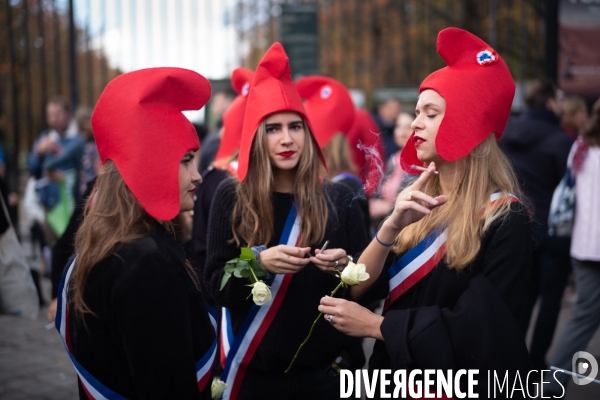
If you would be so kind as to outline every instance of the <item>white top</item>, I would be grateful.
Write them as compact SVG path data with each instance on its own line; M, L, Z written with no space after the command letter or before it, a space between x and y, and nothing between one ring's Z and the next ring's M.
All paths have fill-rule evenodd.
M600 261L600 147L590 147L587 154L580 171L576 174L576 183L575 187L576 197L575 215L570 256L579 260L596 261Z

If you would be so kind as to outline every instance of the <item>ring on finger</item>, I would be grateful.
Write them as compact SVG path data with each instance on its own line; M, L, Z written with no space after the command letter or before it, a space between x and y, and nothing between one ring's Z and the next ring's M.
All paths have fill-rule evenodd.
M333 315L327 314L324 317L324 318L327 322L332 323Z
M338 267L339 263L339 262L337 259L334 263L334 267L332 268L336 269Z
M413 191L409 191L406 195L406 200L411 201L414 199L413 196Z
M289 260L290 259L290 255L288 253L287 255L287 259Z

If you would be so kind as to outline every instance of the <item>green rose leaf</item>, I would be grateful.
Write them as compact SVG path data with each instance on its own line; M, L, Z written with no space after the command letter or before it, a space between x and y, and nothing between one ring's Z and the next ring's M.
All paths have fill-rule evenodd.
M237 270L242 270L247 269L249 268L249 264L248 260L239 260L237 264Z
M243 247L241 249L241 253L239 258L242 259L251 260L255 260L254 252L249 248Z
M241 271L240 269L236 269L233 271L233 275L238 278L242 278L243 276L241 275Z
M223 276L220 288L220 290L224 290L223 289L231 276L231 273L229 272L225 272Z
M251 271L249 269L245 269L240 271L240 275L245 278L250 278L252 275Z
M238 260L232 260L228 262L227 262L224 268L224 271L230 273L232 273L236 268Z

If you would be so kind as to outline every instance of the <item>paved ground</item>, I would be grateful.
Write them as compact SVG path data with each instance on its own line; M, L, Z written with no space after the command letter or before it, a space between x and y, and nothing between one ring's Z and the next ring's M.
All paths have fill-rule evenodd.
M64 400L77 399L78 395L75 372L65 351L60 337L54 328L48 330L44 328L47 324L44 307L37 319L33 321L8 315L0 315L0 399L5 400Z

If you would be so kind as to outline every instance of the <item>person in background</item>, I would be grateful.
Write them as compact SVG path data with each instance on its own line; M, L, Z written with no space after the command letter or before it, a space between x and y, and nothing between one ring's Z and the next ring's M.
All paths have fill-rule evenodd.
M393 203L401 189L413 181L414 175L406 174L402 168L400 161L401 152L410 136L412 132L411 126L415 116L411 113L402 111L397 119L394 131L394 141L400 150L392 155L387 161L385 173L379 186L378 191L369 201L370 214L375 230L381 222L381 219L391 211Z
M92 109L85 107L79 107L75 115L75 120L79 129L80 134L83 141L83 151L81 163L81 168L79 176L79 193L82 194L86 192L89 182L95 178L101 170L102 166L93 134L91 123Z
M36 185L39 199L45 210L46 222L44 232L45 242L52 246L56 239L62 235L72 212L75 200L79 195L78 175L80 171L83 148L83 143L75 121L72 117L72 111L70 102L62 96L54 96L47 103L46 115L49 129L41 133L36 141L28 158L28 168L30 173L37 181Z
M548 368L545 357L551 343L560 310L563 293L568 281L570 270L570 259L569 254L570 238L553 236L549 236L547 223L553 192L563 177L566 169L568 154L573 141L560 126L561 106L560 108L561 93L551 81L544 78L533 81L527 88L525 94L525 102L528 108L521 116L510 119L500 144L511 162L520 180L524 193L532 202L535 220L539 223L534 230L534 241L537 245L533 252L533 266L531 282L519 321L523 334L526 335L534 306L539 295L541 298L540 309L535 323L530 351L533 368L539 370Z
M181 111L200 109L210 97L210 82L196 72L179 68L149 68L120 75L106 86L94 110L92 123L99 154L104 165L93 192L85 206L85 216L76 236L76 257L66 271L60 286L56 325L78 372L80 399L107 397L112 398L145 399L150 398L211 399L211 373L217 341L215 316L207 312L195 273L185 258L185 251L176 240L171 221L178 213L193 209L194 184L201 179L193 162L193 153L199 149L199 143L195 130Z
M590 119L583 125L580 136L571 150L572 170L575 176L575 214L570 253L576 283L577 299L573 309L573 314L557 344L551 362L552 366L571 372L573 368L572 360L576 352L585 350L600 325L600 208L599 204L600 194L600 99L595 102ZM553 378L544 379L551 382L544 391L545 395L561 396L563 390ZM567 387L571 375L565 374L556 374L563 387Z
M363 188L363 184L357 173L357 169L352 160L347 136L354 122L355 114L355 108L348 90L339 82L331 78L323 76L308 76L299 79L296 83L299 95L304 99L304 107L314 130L314 136L323 152L329 171L322 171L334 182L341 182L350 188L354 194L347 202L357 202L362 212L366 232L369 232L370 224L368 200Z
M207 236L208 222L213 199L217 188L222 181L237 174L237 161L249 88L254 72L245 68L236 68L232 73L231 78L232 86L238 95L223 115L223 135L214 161L202 174L202 183L198 185L198 192L193 211L192 246L192 254L190 260L199 277L201 284L206 284L203 275L207 252ZM209 296L208 290L204 290L205 295Z
M393 211L359 259L370 275L367 280L350 288L353 299L368 296L372 285L382 276L389 281L389 295L384 305L384 315L377 315L353 302L324 296L318 309L335 328L351 336L378 338L369 361L369 372L388 370L432 371L431 381L436 381L435 373L471 369L494 372L511 382L528 374L530 367L526 345L516 319L525 295L531 266L531 221L526 208L521 202L518 183L510 164L496 143L506 125L516 87L506 63L488 44L466 31L448 27L440 32L437 39L437 50L448 66L432 73L421 83L412 134L401 154L404 171L415 174L410 165L427 166L425 172L411 185L399 194ZM473 391L481 398L489 398L490 374L480 372ZM482 102L478 92L481 87L488 88L486 102ZM374 398L385 398L379 387ZM515 392L513 397L525 397L524 393Z
M394 133L395 122L402 110L402 106L399 99L391 97L387 99L382 103L377 106L377 111L372 116L378 127L379 137L383 145L385 157L386 162L392 154L396 153L399 149L394 140Z
M218 91L214 94L210 104L210 111L212 115L216 120L214 127L206 137L202 143L202 147L200 151L198 169L200 173L203 173L210 165L214 160L219 147L222 134L223 120L223 116L225 112L230 106L237 94L232 88L226 88Z
M562 99L561 104L562 114L560 124L563 129L571 139L576 140L579 134L579 131L588 119L587 107L584 99L579 96L569 96Z

